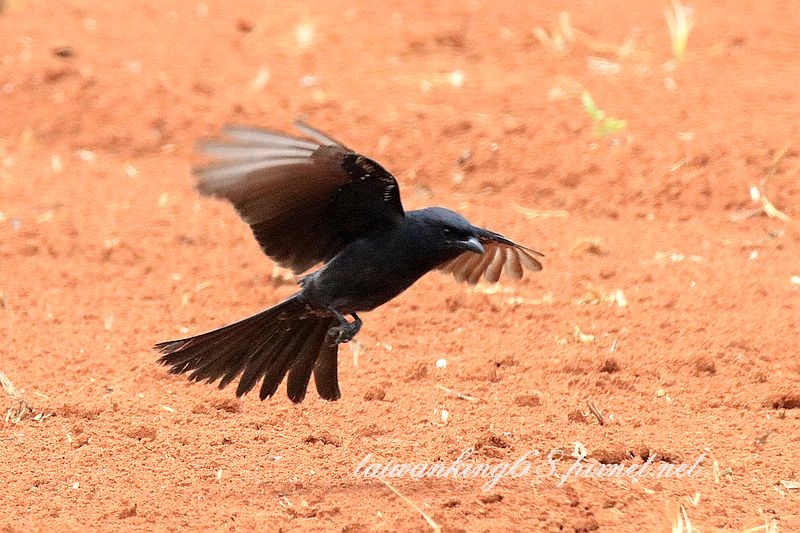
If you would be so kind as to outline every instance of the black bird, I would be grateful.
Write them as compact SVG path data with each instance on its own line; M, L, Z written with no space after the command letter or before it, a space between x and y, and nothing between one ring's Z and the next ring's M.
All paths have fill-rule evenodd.
M496 283L502 272L514 279L522 278L523 268L540 271L539 252L519 245L497 233L470 224L464 217L441 206L404 212L396 179L378 163L349 149L331 137L299 121L295 126L309 138L300 138L250 127L232 126L223 129L224 139L200 142L198 150L218 160L196 171L200 193L229 200L252 230L264 253L281 265L299 274L322 262L322 267L299 278L300 290L285 301L238 322L194 337L159 343L154 347L164 355L158 361L169 366L172 374L188 373L190 380L216 382L223 388L240 376L236 396L242 396L261 382L260 399L273 396L286 375L288 396L295 403L303 401L312 372L319 395L328 401L340 398L337 369L338 344L350 341L363 325L357 313L371 310L393 299L431 269L452 272L457 280L475 284L482 277Z

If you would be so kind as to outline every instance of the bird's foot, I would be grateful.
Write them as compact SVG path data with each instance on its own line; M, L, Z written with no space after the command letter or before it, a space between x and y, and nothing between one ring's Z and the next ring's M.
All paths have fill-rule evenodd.
M332 339L334 345L348 342L353 339L359 328L358 328L353 324L347 324L345 325L334 326L328 329L327 335Z
M327 335L332 339L334 345L348 342L353 339L360 329L362 325L362 321L357 315L353 314L354 322L349 323L342 317L339 324L328 329Z

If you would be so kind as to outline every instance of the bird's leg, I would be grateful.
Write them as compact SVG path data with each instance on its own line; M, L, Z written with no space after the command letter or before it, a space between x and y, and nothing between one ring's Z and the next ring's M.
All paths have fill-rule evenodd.
M328 336L332 338L334 345L348 342L353 339L360 329L363 323L356 313L350 313L354 320L352 323L348 322L343 315L334 309L329 309L330 312L336 317L339 322L337 326L333 326L327 331Z

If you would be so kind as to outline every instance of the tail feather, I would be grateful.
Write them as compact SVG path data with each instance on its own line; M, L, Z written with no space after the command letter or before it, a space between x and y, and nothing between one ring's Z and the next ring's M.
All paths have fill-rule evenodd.
M265 339L259 344L259 349L250 356L250 360L246 366L238 384L236 391L237 398L247 393L255 387L259 380L266 379L265 375L276 356L276 354L280 354L291 338L291 331L281 330L272 335L270 340ZM282 329L283 324L279 325Z
M253 353L250 354L244 353L237 356L231 357L230 363L226 368L218 385L221 390L226 387L242 374L245 369L254 356L257 357L260 352L263 348L264 343L269 342L272 338L265 338L258 346L253 348Z
M336 346L332 346L327 343L323 342L317 359L313 371L316 388L320 396L325 399L331 401L337 400L342 396L338 384L338 351Z
M290 399L296 403L302 402L305 396L314 366L322 351L326 346L327 324L320 323L316 325L314 329L308 337L301 350L299 355L294 361L288 371L287 384L287 392Z
M219 349L224 347L225 351L245 348L230 340L238 336L248 336L260 324L255 315L249 319L193 337L172 341L163 342L156 345L156 349L166 354L162 359L162 363L171 365L170 373L183 373L193 369L197 369L213 361L224 352ZM217 354L210 357L206 357L210 353Z
M236 337L249 338L258 334L259 330L257 321L246 325L239 331L232 329L225 335L203 347L202 349L198 347L198 351L192 360L195 364L193 372L188 376L191 381L199 381L204 380L209 383L214 382L232 367L236 367L238 362L247 362L247 349L252 351L252 347L236 341Z
M287 335L288 339L287 343L278 350L269 367L266 371L260 390L259 395L262 400L273 395L286 375L294 360L300 356L301 350L303 345L307 339L310 331L316 325L307 323L301 323L299 329Z
M163 354L158 362L169 367L169 372L177 374L189 373L189 379L193 381L219 382L219 387L224 388L240 377L236 392L241 397L262 381L259 396L262 400L273 395L288 372L287 391L290 398L295 403L303 401L313 367L318 390L323 398L330 400L338 399L338 376L336 370L337 347L329 345L326 332L336 322L334 317L308 315L304 304L295 296L275 306L237 322L193 337L159 343L154 348ZM321 388L316 368L322 358L326 360L325 382ZM333 358L333 373L329 368Z
M207 376L208 383L220 379L218 386L220 390L241 375L254 359L268 356L264 353L264 349L274 338L274 334L262 330L256 329L248 333L242 332L241 339L251 339L249 343L235 343L232 350L224 350L221 356L202 369L198 369L198 379Z

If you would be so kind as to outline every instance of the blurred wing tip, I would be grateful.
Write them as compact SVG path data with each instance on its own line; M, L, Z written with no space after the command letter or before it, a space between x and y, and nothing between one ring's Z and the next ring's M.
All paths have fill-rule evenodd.
M544 254L534 249L528 247L507 239L504 241L499 241L498 240L499 244L503 244L509 247L517 250L526 252L529 254L534 255L538 257L544 257Z
M265 134L270 136L289 137L282 133L264 129L249 125L232 123L225 123L220 129L220 133L224 136L233 139L242 140L250 138L252 136L260 136Z
M343 144L328 134L312 126L307 122L306 122L304 117L298 117L294 122L294 127L304 134L323 145L344 147Z
M443 273L452 274L457 282L475 285L482 279L489 283L497 283L503 276L515 280L523 279L525 270L532 271L541 271L543 266L534 256L535 251L529 251L525 248L517 245L496 244L487 249L485 259L476 261L472 259L471 255L467 257L461 256L443 265L439 268Z
M319 147L320 143L307 139L294 136L284 133L252 126L233 124L226 124L221 127L219 136L214 138L204 138L195 143L195 151L202 154L217 155L221 150L224 154L225 148L236 148L240 149L247 148L255 149L264 148L293 148L313 151Z
M545 257L545 254L542 253L538 251L527 247L521 246L520 247L521 249L525 251L538 257Z
M219 197L225 197L219 192L219 188L212 176L208 176L205 172L205 169L198 169L193 171L196 178L195 186L195 190L204 196Z
M532 249L524 248L523 247L523 251L530 258L538 263L538 260L535 258L540 258L547 257L542 253Z
M544 254L538 251L523 245L517 243L509 239L498 233L492 232L488 230L482 230L486 233L480 238L486 243L494 243L500 245L504 245L515 249L522 250L539 257L544 257Z
M542 263L535 258L529 250L525 249L517 249L517 255L523 267L531 271L541 271L543 267ZM536 253L537 257L543 257L543 254Z

